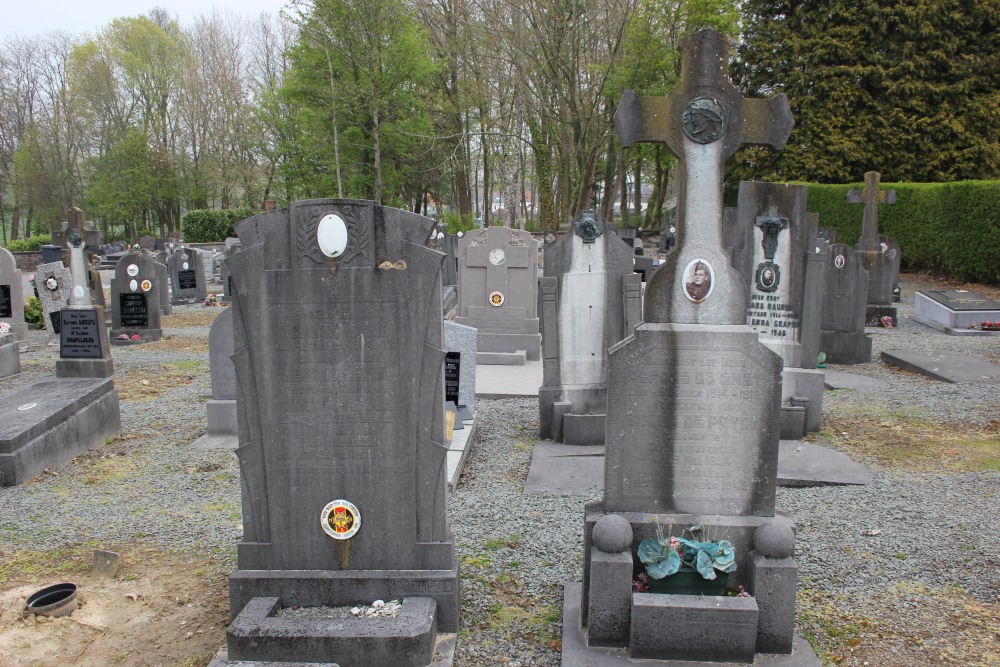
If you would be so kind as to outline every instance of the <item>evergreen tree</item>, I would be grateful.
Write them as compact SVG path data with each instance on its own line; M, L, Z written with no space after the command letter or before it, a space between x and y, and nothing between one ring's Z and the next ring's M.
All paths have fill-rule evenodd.
M754 148L741 151L730 174L738 179L795 180L836 183L861 181L865 171L880 170L884 180L932 182L998 178L1000 166L1000 0L878 0L861 4L840 0L794 2L787 0L748 0L744 4L744 36L733 71L746 96L763 96L785 91L797 124L783 153Z

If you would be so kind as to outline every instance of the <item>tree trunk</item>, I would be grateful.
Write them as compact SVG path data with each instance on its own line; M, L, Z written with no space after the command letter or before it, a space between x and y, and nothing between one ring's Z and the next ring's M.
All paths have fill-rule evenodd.
M642 181L641 177L642 167L642 159L641 150L636 150L634 173L634 193L633 197L636 210L636 214L637 226L642 226Z

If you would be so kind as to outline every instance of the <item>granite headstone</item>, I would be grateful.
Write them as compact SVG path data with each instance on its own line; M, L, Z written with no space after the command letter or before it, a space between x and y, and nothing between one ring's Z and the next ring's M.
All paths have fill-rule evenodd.
M160 340L162 333L160 322L160 301L159 290L164 287L158 279L154 261L139 249L125 254L118 262L112 284L112 317L111 344L118 345L155 341Z
M68 304L72 286L72 277L69 269L64 266L62 261L38 264L35 273L35 284L45 317L46 325L52 333L59 336L59 313L64 306Z
M231 624L228 634L229 660L332 662L347 665L426 665L432 660L435 634L458 631L459 570L447 522L443 370L445 355L441 314L442 254L424 246L433 220L366 201L324 199L303 201L249 218L236 226L244 249L227 259L233 280L233 321L243 519L243 537L238 546L238 569L230 579ZM272 612L276 607L340 605L402 597L424 619L418 632L404 616L360 628L353 624L328 623L316 630L307 619L275 625Z
M865 317L869 281L862 257L854 248L845 244L832 244L827 249L820 338L820 351L825 353L828 364L857 364L871 361L872 339L865 333Z
M4 248L0 248L0 321L9 324L15 341L25 340L27 335L27 327L24 317L24 304L22 278L21 273L18 269L13 254Z

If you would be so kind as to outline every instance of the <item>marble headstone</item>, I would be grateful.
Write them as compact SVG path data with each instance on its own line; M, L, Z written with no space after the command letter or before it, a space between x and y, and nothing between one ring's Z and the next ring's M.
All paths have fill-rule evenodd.
M24 303L22 279L21 273L12 254L4 248L0 248L0 321L9 324L15 341L25 340L27 333L27 327L24 317Z
M523 365L525 360L539 360L541 340L537 310L537 266L538 244L527 232L503 227L491 227L468 232L459 242L457 251L459 292L457 323L476 328L478 332L478 363Z
M401 653L417 650L400 635L410 629L401 619L385 619L365 632L369 639L351 636L347 627L331 623L319 636L306 636L307 619L277 636L270 633L269 611L275 607L355 604L360 600L405 598L403 603L421 606L431 632L455 633L458 624L459 575L447 520L444 409L444 346L441 307L442 254L424 246L433 220L359 200L320 199L300 202L244 220L236 228L244 249L227 259L233 282L233 319L242 500L243 536L238 546L238 569L230 578L231 625L228 634L229 660L316 661L316 647L326 650L324 661L361 665L430 663L434 645L420 647L420 663ZM379 648L394 646L399 655L373 657L364 650L373 637L384 637Z
M633 272L633 257L627 246L607 232L606 225L593 211L580 213L569 232L545 250L545 275L541 280L543 352L543 384L539 391L540 437L577 445L603 445L605 437L608 349L629 335L641 319L640 276Z
M458 406L465 406L471 414L475 414L475 393L477 342L477 331L473 328L458 324L447 319L444 323L444 332L446 349L450 352L455 352L459 354L459 367Z
M56 376L62 378L108 378L114 374L114 364L110 353L107 320L103 306L92 301L88 263L85 256L83 236L79 231L73 230L68 234L67 241L70 247L72 283L69 303L60 310L60 357L56 362Z

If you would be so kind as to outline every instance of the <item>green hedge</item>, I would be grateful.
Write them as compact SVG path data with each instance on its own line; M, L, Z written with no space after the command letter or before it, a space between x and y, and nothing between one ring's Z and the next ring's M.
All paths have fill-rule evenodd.
M896 203L892 205L880 204L878 213L879 233L893 237L901 245L903 269L942 273L964 282L1000 283L1000 181L965 181L945 184L931 183L882 183L881 190L896 190ZM838 229L838 242L854 245L860 237L864 205L847 203L847 191L853 188L863 189L863 184L847 185L808 184L808 210L819 213L819 225Z
M184 240L189 243L208 243L224 241L228 237L236 237L233 225L260 212L249 208L244 208L220 210L211 209L193 210L186 213L182 219L182 231Z
M12 240L7 243L6 248L11 252L39 252L42 245L46 245L51 243L51 235L46 234L44 235L38 235L25 239Z

